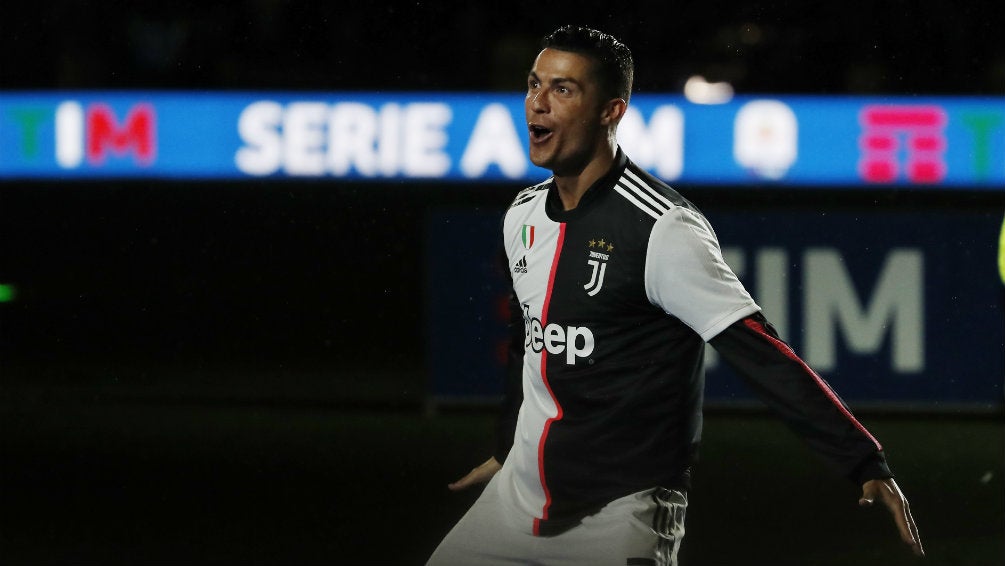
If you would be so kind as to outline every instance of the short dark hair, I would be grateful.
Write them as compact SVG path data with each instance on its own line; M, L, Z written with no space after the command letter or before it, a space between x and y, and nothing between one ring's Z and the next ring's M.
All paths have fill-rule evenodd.
M585 26L566 25L559 28L543 38L541 43L542 49L550 48L577 53L589 57L595 61L601 88L611 96L629 100L632 88L634 69L632 54L627 46L611 35Z

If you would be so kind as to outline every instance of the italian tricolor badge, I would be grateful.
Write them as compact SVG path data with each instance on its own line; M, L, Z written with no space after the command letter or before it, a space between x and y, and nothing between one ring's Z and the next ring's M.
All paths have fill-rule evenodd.
M534 242L535 234L535 227L532 225L523 225L521 231L521 239L525 249L529 250L532 246Z

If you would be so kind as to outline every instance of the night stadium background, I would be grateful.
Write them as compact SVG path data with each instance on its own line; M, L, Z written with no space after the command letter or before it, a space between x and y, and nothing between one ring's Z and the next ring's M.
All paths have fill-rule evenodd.
M702 129L691 117L718 107L682 99L689 78L730 85L738 101L783 100L804 120L799 101L934 108L948 116L946 160L955 168L953 148L973 139L968 177L900 178L895 182L790 180L761 176L671 182L708 215L756 298L778 308L793 344L826 366L825 376L884 444L921 530L930 564L998 564L1005 558L1005 429L1003 425L1003 285L996 273L997 243L1005 208L1005 7L999 2L896 1L868 3L611 2L379 3L237 0L226 2L43 2L7 7L0 23L0 517L0 561L11 564L421 563L478 493L448 493L446 485L486 458L491 441L492 401L497 390L500 276L494 269L494 226L523 179L270 174L150 175L129 140L122 154L67 170L48 162L47 113L69 100L100 122L107 101L113 131L137 103L152 99L161 135L173 132L166 106L177 103L196 112L207 96L235 96L241 108L259 99L382 102L518 100L540 36L565 23L591 24L625 40L636 58L636 96L684 108L688 128ZM912 562L884 511L857 509L858 489L827 470L721 366L712 365L704 445L691 500L681 564L904 564ZM836 306L808 287L833 259L857 314L819 317L814 305ZM898 284L918 291L922 312L891 294ZM847 328L857 325L876 334L867 345L851 343ZM780 296L768 273L779 266L788 276ZM858 159L858 123L851 123L850 160ZM813 329L833 323L834 335L821 343ZM957 117L968 125L972 139L953 130Z

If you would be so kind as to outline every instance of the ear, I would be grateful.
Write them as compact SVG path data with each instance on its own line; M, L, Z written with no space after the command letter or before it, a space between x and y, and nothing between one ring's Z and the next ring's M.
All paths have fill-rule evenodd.
M601 109L601 124L605 126L616 126L624 116L627 108L627 102L621 98L616 98L607 101Z

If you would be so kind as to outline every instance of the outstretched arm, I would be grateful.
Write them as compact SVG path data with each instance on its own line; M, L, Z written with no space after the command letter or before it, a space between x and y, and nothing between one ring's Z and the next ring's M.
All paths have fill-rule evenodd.
M472 469L467 475L452 483L448 484L448 488L453 491L460 491L475 485L488 482L501 468L513 443L518 412L523 400L522 389L522 366L524 351L523 347L524 333L522 312L514 294L510 293L509 308L510 313L509 332L510 336L504 390L504 399L500 406L496 424L494 454L482 464ZM505 267L507 262L503 261Z
M919 555L923 554L921 542L906 499L893 479L880 444L852 414L847 406L827 383L815 372L781 339L763 316L758 313L738 321L709 341L727 362L737 371L771 409L814 450L842 474L863 487L862 506L869 506L878 498L891 512L903 540Z

